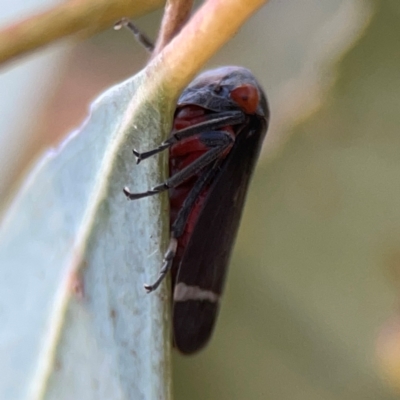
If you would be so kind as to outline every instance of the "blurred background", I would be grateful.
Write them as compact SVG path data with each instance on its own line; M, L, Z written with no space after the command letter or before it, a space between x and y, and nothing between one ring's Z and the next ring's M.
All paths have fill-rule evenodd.
M208 347L198 355L186 358L174 353L174 390L176 399L353 399L394 399L400 397L400 320L398 305L400 274L400 137L398 130L400 119L400 3L395 0L305 0L298 2L271 0L210 62L208 67L231 64L245 66L252 70L266 90L270 104L272 121L249 195L229 274L229 278L216 331ZM93 99L108 87L132 75L145 65L148 56L127 32L110 30L78 44L62 42L3 67L0 79L0 205L5 209L26 172L45 149L56 144L82 122ZM0 23L4 24L39 11L53 2L47 1L16 2L0 1L3 12ZM136 20L138 27L155 39L162 13L158 12Z

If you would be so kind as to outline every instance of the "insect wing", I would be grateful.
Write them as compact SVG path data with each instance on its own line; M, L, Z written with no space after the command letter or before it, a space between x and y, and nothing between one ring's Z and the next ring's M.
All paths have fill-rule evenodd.
M182 256L174 288L173 320L174 340L175 346L183 353L192 353L201 349L208 341L212 333L219 306L219 298L222 292L231 252L237 232L249 182L256 162L267 127L265 120L257 119L254 127L244 126L243 131L239 133L230 154L224 162L209 190L203 206L199 214L189 242Z

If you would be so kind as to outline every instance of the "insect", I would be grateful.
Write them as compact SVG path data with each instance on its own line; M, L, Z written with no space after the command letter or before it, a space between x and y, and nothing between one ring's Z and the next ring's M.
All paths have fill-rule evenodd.
M206 344L212 333L218 311L231 252L237 232L249 183L269 123L269 111L265 94L250 71L244 68L230 66L207 71L197 77L182 93L177 103L172 131L169 138L157 148L144 152L133 150L138 162L169 148L169 159L170 177L164 182L143 193L131 193L127 187L123 190L128 199L135 200L169 190L170 206L171 239L158 278L153 284L144 286L148 293L156 289L170 269L172 276L173 304L173 331L175 347L183 353L188 354L198 351Z

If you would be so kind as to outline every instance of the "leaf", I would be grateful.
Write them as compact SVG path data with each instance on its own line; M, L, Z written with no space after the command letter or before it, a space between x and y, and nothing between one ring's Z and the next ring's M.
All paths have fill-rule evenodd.
M161 91L151 90L144 97L143 88L149 88L149 79L143 71L134 77L104 93L93 105L90 116L81 128L57 149L47 153L32 172L2 224L0 231L1 298L0 309L5 328L1 332L1 356L0 367L3 371L0 398L72 398L119 399L168 398L169 334L161 328L168 304L165 288L152 295L146 294L142 284L154 280L160 265L165 243L158 238L166 237L164 211L166 206L163 195L130 203L121 190L126 184L134 191L142 191L162 179L159 166L151 159L136 167L131 148L148 149L161 140L161 134L169 125L171 98Z

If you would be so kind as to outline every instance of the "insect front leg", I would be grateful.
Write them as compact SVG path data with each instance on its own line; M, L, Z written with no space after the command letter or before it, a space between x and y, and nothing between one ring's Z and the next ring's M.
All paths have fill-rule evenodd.
M139 193L131 193L127 187L122 190L129 199L134 200L153 195L164 191L170 188L176 187L197 174L203 169L214 162L216 160L224 156L224 155L232 146L234 142L234 139L229 132L223 131L209 131L199 135L199 139L202 145L208 147L209 149L206 153L202 155L189 165L173 176L168 179L164 182L145 192Z
M145 284L144 287L148 293L156 290L171 268L177 250L178 238L183 234L186 223L198 197L202 191L209 183L212 179L217 171L221 161L217 160L213 165L200 176L186 198L171 229L171 236L169 245L163 259L163 264L156 281L152 285Z
M213 114L209 114L205 115L205 120L199 123L180 130L171 135L171 137L165 141L155 149L144 152L141 153L134 149L133 152L136 158L136 163L139 164L143 160L148 158L168 148L179 141L196 135L202 132L206 132L210 130L215 130L227 126L239 124L244 122L246 118L245 114L241 111L229 111Z

